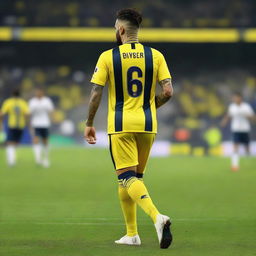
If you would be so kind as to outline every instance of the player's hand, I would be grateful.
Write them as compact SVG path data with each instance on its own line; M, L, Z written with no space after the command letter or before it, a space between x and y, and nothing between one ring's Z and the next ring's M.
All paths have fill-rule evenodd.
M85 127L84 133L84 137L86 141L90 144L96 144L96 131L94 127Z
M230 119L228 115L225 115L223 119L221 120L220 125L223 129L227 124L228 124L229 120Z

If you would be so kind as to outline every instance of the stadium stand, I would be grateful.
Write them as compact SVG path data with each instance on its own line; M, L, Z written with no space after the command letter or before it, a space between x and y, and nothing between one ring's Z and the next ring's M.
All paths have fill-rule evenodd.
M78 27L80 26L93 27L99 26L104 27L113 27L112 20L108 18L113 16L117 9L127 6L136 8L143 12L144 16L143 27L175 27L179 28L202 27L214 28L237 27L241 28L248 27L256 27L255 8L255 1L251 0L230 0L224 1L218 0L214 1L208 0L198 0L172 1L164 0L152 1L134 0L127 2L123 1L111 0L100 1L78 0L73 1L61 0L50 1L50 0L39 1L27 0L18 0L14 1L1 1L0 6L0 26L63 26ZM104 15L101 14L104 8Z
M228 28L219 30L225 35L226 31L231 31L231 40L226 38L216 44L212 40L208 41L204 39L194 41L198 36L193 29L185 30L189 37L186 41L171 40L170 43L152 45L163 52L167 59L174 77L175 97L169 103L169 108L159 109L159 134L158 139L176 142L188 142L195 145L200 144L212 145L223 139L230 139L230 132L228 128L220 130L219 125L233 91L239 90L243 92L245 98L256 110L256 81L254 69L255 65L255 49L254 44L249 42L255 42L255 30L249 28L256 27L256 6L254 0L231 0L223 1L197 0L171 1L165 0L151 1L135 0L125 1L109 0L101 1L77 0L71 1L65 0L45 1L22 0L0 1L0 27L10 31L3 31L0 35L1 46L0 53L0 103L8 96L13 88L20 87L26 100L31 97L32 89L37 86L44 86L47 92L56 104L54 119L53 133L58 134L70 135L81 143L82 134L90 89L89 80L97 58L101 51L114 47L113 37L100 45L98 39L92 42L72 44L68 36L66 43L62 35L60 42L51 44L51 37L38 39L38 31L34 31L33 37L27 40L25 30L39 30L45 27L60 30L65 33L67 28L75 31L77 26L92 31L104 27L113 27L113 20L116 10L125 6L133 7L139 9L144 14L143 27L148 27L151 32L156 28L182 28L194 28L198 31L203 27L212 32L210 28ZM106 124L107 106L106 95L96 120L97 130L105 130ZM210 38L218 38L222 40L220 35L210 34ZM254 128L252 138L256 140L256 132ZM159 35L159 42L165 38ZM152 43L152 39L143 41ZM178 38L174 33L173 38ZM81 33L79 28L77 34Z
M159 126L160 132L158 138L175 141L189 141L193 144L202 144L205 139L206 133L211 128L219 126L219 122L226 110L226 106L230 101L232 92L243 86L243 93L246 100L256 109L256 78L248 72L243 70L232 70L220 71L206 72L193 77L186 77L179 81L175 85L175 97L168 103L169 107L159 109ZM66 123L71 121L75 128L71 135L77 138L81 143L81 134L83 126L84 118L87 108L88 98L90 94L90 72L75 69L68 66L60 66L56 67L8 68L0 67L0 102L9 95L12 89L18 87L22 89L24 98L28 99L32 96L33 88L37 86L44 86L48 94L54 101L56 106L56 110L54 114L54 125L53 130L56 134L61 133L63 121ZM104 130L106 125L107 107L106 94L104 100L96 120L96 125L98 130ZM224 139L228 139L229 133L225 128L223 132ZM256 138L255 128L253 137Z

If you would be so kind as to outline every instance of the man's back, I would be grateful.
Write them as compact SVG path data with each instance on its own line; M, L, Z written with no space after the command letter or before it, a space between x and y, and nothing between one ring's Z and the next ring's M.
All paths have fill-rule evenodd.
M96 144L96 131L93 125L94 118L100 103L102 96L103 87L108 81L109 87L109 106L108 123L109 143L111 156L118 179L119 187L118 192L126 223L126 227L127 231L126 235L115 241L116 244L140 245L141 241L137 231L136 214L136 204L140 206L151 218L155 226L159 242L160 248L168 248L172 241L172 235L170 229L170 218L160 213L154 204L149 195L146 187L142 180L145 169L152 145L154 141L157 130L156 109L163 105L172 97L173 91L170 74L165 61L161 53L149 47L144 46L138 42L138 32L142 19L142 15L137 11L129 8L118 11L115 24L117 44L121 46L102 53L97 63L94 74L91 81L93 86L89 103L88 114L84 135L86 140L89 144ZM155 88L158 81L161 87L161 93L155 95Z
M26 116L28 113L28 106L26 101L21 98L17 97L13 97L4 101L4 102L1 109L2 113L8 115L8 126L11 128L17 128L22 129L25 127L26 123Z
M104 86L108 81L109 85L109 103L108 126L108 133L110 134L124 132L141 132L156 133L157 131L156 109L155 102L155 91L156 83L163 80L171 77L163 55L158 51L149 47L144 46L139 43L126 43L116 48L103 52L99 59L93 76L91 82L97 84Z

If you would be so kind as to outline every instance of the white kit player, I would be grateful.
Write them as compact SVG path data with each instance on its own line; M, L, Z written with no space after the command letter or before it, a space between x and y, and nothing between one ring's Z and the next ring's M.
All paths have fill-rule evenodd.
M251 128L250 121L254 119L255 115L253 110L251 106L247 103L243 101L242 95L239 93L234 93L232 101L234 102L229 105L228 112L224 118L222 122L222 126L225 126L231 119L231 130L233 138L233 153L231 159L231 167L233 171L239 170L239 145L243 145L245 148L247 154L251 153L249 147L250 139L250 134Z
M35 95L29 102L29 106L31 117L31 124L33 139L33 147L35 158L36 163L45 167L49 167L48 149L48 145L49 131L51 124L51 115L54 109L53 103L51 99L45 95L44 91L40 88L35 90Z

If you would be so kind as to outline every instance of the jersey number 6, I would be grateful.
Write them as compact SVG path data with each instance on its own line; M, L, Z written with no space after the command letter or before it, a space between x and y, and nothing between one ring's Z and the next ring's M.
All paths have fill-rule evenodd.
M137 97L141 95L143 87L141 81L137 79L133 79L133 73L136 72L137 72L138 77L141 78L143 74L142 75L142 71L139 67L135 66L133 66L129 68L127 72L127 82L128 94L132 97ZM135 88L136 85L136 90Z

